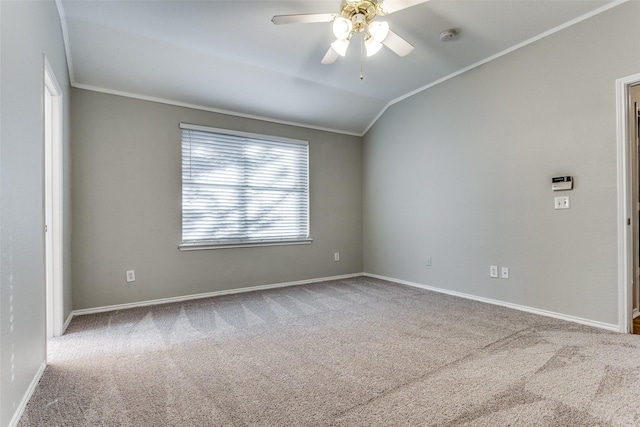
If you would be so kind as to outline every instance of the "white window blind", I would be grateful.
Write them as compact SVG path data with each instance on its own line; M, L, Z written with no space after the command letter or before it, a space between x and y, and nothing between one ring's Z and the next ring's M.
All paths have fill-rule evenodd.
M291 140L210 128L182 123L182 248L192 246L228 246L309 241L309 213L308 142Z

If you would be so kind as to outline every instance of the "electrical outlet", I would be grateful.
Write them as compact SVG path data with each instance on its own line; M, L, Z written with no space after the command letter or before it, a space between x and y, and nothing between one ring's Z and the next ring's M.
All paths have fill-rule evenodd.
M498 276L498 266L492 266L494 265L490 266L490 277L495 278L499 277Z
M501 278L504 279L508 279L509 277L509 268L507 267L502 267L501 270Z
M135 271L133 270L130 270L126 271L126 281L129 282L134 282L135 280Z
M335 252L334 255L334 261L340 261L340 256L339 252Z
M426 264L427 266L431 266L432 264L432 260L430 256L426 257Z

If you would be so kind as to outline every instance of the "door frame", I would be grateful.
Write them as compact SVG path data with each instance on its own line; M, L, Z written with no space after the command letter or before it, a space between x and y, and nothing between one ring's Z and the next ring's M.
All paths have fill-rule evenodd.
M631 333L633 329L633 260L634 249L633 244L633 231L637 225L631 225L630 221L633 217L632 177L631 152L632 137L629 133L629 104L630 98L629 87L640 83L640 73L621 78L616 80L616 111L617 133L617 156L618 242L618 295L619 331L625 333Z
M48 59L43 54L43 148L44 152L43 179L43 219L48 231L43 226L45 248L44 252L45 278L46 324L47 338L59 336L63 333L63 197L63 105L62 92ZM47 101L47 92L50 96L50 102ZM51 224L47 224L47 218L50 218ZM47 179L50 179L50 186L47 185ZM46 117L49 111L50 117Z

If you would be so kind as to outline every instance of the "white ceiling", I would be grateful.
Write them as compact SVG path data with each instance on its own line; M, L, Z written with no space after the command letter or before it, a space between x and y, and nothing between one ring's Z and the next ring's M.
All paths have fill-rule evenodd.
M67 49L74 86L159 99L252 117L263 117L275 121L362 135L390 103L414 91L554 29L620 2L609 0L554 0L452 1L432 0L387 16L391 29L416 46L411 54L402 59L386 48L376 55L363 61L364 80L360 80L360 48L352 42L346 57L340 58L333 65L321 65L320 61L333 40L330 23L275 25L270 21L274 14L290 14L338 12L340 0L306 1L172 1L162 0L130 1L62 0L62 18L68 37ZM461 33L457 39L447 43L439 41L439 33L454 27Z

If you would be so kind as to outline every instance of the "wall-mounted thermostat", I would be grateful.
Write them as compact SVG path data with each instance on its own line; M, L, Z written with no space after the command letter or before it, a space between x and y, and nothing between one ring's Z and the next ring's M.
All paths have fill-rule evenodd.
M552 178L552 190L554 191L571 190L573 187L573 181L572 176L563 176L561 177L556 177Z

